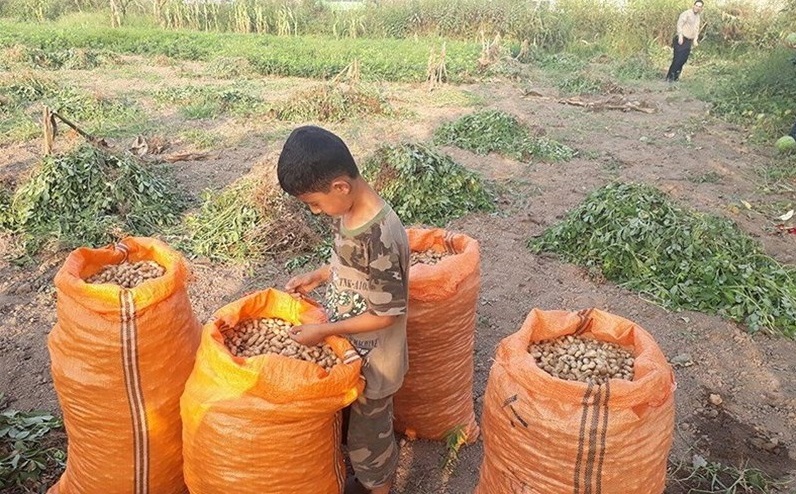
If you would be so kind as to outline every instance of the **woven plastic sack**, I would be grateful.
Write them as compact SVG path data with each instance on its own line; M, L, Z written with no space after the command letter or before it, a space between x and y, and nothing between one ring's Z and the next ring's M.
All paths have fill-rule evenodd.
M473 397L474 345L477 303L480 285L480 255L478 242L468 236L439 229L407 229L411 252L433 250L450 254L435 264L416 264L410 268L407 334L409 357L409 369L401 388L394 397L395 428L408 436L436 440L446 439L452 434L462 435L468 443L475 441L480 433L475 419Z
M216 494L230 492L238 494L338 494L343 490L345 471L341 448L341 411L362 393L364 382L360 376L361 360L346 339L331 336L325 340L344 361L328 372L316 364L274 354L266 354L248 358L233 356L224 344L222 332L246 320L258 318L281 318L292 324L324 322L324 312L311 303L270 288L250 295L218 310L204 328L194 370L187 382L181 404L186 482L192 494Z
M57 293L57 322L48 339L53 381L63 414L68 440L67 469L49 494L141 494L146 493L171 494L187 492L183 479L179 400L193 365L201 328L191 308L186 287L188 271L182 256L161 241L147 238L127 238L117 245L100 249L80 248L71 253L55 277ZM125 261L153 260L165 268L165 274L131 289L109 284L89 284L82 281L108 265Z
M672 370L651 335L629 320L595 309L578 312L546 311L533 309L518 332L507 337L499 344L487 385L482 422L484 445L484 455L476 494L528 493L533 494L570 494L593 493L658 494L664 491L668 455L673 437L675 384ZM529 344L569 334L615 343L632 350L635 358L633 381L612 379L605 385L594 385L555 378L539 368L528 351Z

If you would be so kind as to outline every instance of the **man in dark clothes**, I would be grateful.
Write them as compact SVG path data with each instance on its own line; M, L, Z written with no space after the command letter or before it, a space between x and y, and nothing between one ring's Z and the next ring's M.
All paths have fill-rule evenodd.
M689 57L692 46L694 47L698 46L698 38L700 30L700 14L704 5L702 0L696 0L693 6L680 14L677 24L677 33L673 40L673 60L667 74L666 81L673 82L678 80L683 67Z

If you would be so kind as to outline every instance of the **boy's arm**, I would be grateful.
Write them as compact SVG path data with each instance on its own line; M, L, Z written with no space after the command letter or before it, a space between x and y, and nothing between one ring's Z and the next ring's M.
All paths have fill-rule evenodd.
M313 271L292 278L285 284L285 290L296 297L307 294L320 285L327 282L329 280L331 273L329 265L325 265Z
M291 328L290 332L290 336L299 343L309 346L315 346L328 336L350 334L363 333L380 330L393 324L398 316L383 316L367 312L344 320L331 323L313 324L307 324Z

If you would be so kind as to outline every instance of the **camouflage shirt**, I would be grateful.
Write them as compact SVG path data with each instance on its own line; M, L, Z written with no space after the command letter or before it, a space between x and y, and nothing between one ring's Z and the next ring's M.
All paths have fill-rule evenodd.
M331 275L326 294L326 307L331 321L337 321L367 312L382 316L397 316L395 322L389 327L376 331L346 335L364 360L363 373L366 380L365 396L370 399L380 399L394 394L401 386L408 367L408 355L406 339L406 329L408 294L409 245L405 230L397 214L387 204L377 215L364 225L354 230L347 230L340 219L333 224L334 242L330 263Z

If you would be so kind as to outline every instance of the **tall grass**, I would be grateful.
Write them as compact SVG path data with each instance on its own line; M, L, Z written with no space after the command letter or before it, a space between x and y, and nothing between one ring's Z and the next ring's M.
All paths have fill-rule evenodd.
M440 36L448 38L474 40L482 33L489 37L499 33L505 38L521 41L527 39L535 46L547 49L580 48L597 45L621 53L633 53L645 47L650 40L666 45L672 37L678 13L690 6L690 0L627 0L624 6L609 0L559 0L555 2L515 0L394 0L387 2L363 2L360 7L339 9L321 0L237 0L227 3L175 0L153 0L144 2L128 2L128 16L145 17L150 24L166 28L224 32L271 34L280 36L315 35L343 38L411 38L417 36ZM772 3L753 3L749 0L729 0L721 5L710 2L704 14L706 41L724 46L773 44L796 18L793 10L780 10ZM110 24L111 16L106 3L100 0L7 0L0 8L0 16L39 21L55 19L65 14L77 12L103 12L106 24Z

